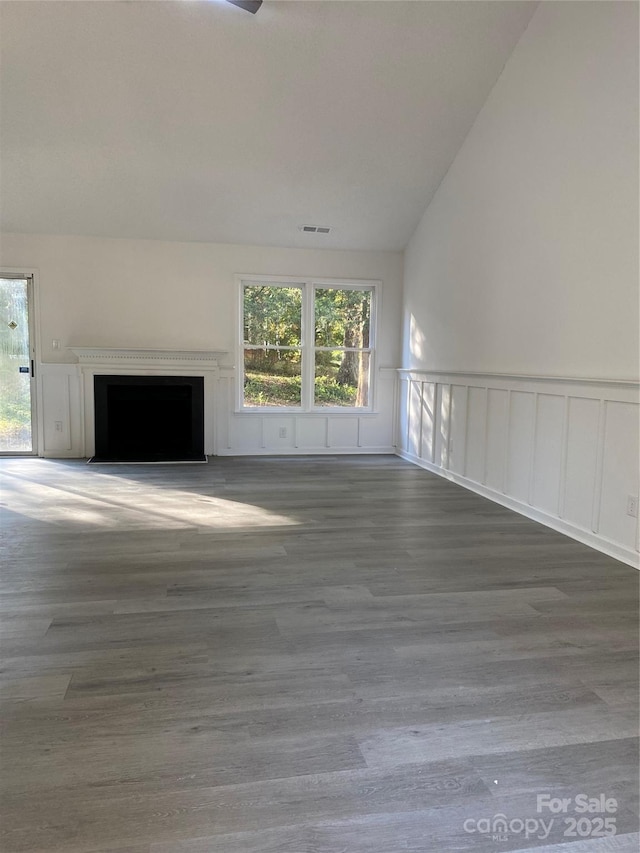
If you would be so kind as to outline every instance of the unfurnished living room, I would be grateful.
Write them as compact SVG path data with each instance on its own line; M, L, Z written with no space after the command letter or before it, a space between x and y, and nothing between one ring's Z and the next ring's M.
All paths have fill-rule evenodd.
M331 0L0 0L0 501L2 569L0 603L0 850L4 853L634 853L638 850L639 153L638 2Z

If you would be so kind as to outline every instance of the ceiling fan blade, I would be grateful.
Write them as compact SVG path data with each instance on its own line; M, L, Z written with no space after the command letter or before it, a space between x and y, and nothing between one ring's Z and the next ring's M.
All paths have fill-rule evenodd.
M262 4L263 0L228 0L226 1L236 6L253 14L255 14L258 10Z

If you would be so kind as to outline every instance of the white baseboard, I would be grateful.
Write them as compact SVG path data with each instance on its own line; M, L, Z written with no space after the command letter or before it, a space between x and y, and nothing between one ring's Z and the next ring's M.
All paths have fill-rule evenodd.
M410 462L516 512L566 535L607 555L638 569L640 566L638 553L598 535L545 512L446 469L442 468L400 449L396 449L397 455Z
M227 457L244 456L322 456L353 455L396 455L396 449L392 446L375 446L370 447L296 448L277 449L271 448L264 448L234 449L224 448L208 454L208 456L223 456ZM40 454L40 458L51 459L79 459L86 458L73 451L46 451Z
M265 448L250 448L245 450L224 448L217 451L216 456L316 456L357 455L396 455L396 449L391 446L374 447L342 447L320 448L287 448L283 449Z

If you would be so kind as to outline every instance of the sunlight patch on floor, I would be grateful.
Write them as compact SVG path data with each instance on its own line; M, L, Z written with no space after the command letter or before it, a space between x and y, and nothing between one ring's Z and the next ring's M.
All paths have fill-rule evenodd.
M88 483L87 477L69 476L64 483L44 484L29 478L29 472L4 469L2 509L45 523L69 528L88 527L103 529L180 529L185 528L228 529L289 526L298 523L290 517L278 514L252 504L194 492L157 486L107 474L94 475Z

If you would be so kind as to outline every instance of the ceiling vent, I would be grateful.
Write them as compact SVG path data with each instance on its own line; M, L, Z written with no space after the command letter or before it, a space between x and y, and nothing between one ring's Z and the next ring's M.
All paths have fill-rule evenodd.
M299 231L310 233L318 233L327 234L331 231L330 227L310 225L303 225L299 226Z

